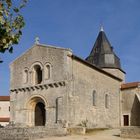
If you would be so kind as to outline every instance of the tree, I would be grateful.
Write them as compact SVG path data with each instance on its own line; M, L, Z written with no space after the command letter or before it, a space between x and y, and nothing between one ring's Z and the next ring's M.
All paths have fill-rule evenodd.
M22 31L21 31L25 24L23 16L20 13L21 9L26 6L27 0L20 0L20 2L18 6L14 6L16 5L11 1L13 0L0 0L0 53L5 53L5 51L9 51L11 54L13 51L13 45L18 44L21 36L22 35ZM0 60L1 63L3 61L1 60Z

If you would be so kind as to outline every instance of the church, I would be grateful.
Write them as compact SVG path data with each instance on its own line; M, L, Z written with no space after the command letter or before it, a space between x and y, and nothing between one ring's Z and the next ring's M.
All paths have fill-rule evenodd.
M125 125L140 125L140 119L138 111L140 110L140 99L139 82L131 83L125 83L125 73L121 67L121 63L119 57L115 53L102 27L94 44L94 45L86 59L83 59L73 54L72 50L64 48L41 44L37 40L34 45L10 64L10 122L17 126L24 127L43 126L50 127L64 125L67 127L72 126L85 126L89 128L113 128Z

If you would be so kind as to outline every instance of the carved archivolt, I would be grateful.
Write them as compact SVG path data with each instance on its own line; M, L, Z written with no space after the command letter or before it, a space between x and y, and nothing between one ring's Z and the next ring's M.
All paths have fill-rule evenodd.
M48 105L48 103L45 98L44 96L40 95L36 94L38 95L34 95L29 98L25 104L25 108L32 110L34 110L36 104L39 102L43 103L45 106L46 109Z

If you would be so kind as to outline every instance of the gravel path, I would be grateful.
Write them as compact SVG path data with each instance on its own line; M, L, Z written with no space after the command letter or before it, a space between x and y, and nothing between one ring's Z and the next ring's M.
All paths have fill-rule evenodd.
M137 139L132 139L124 138L120 138L120 130L118 129L110 129L112 130L97 131L84 135L72 135L68 136L56 137L51 137L40 139L37 140L139 140Z

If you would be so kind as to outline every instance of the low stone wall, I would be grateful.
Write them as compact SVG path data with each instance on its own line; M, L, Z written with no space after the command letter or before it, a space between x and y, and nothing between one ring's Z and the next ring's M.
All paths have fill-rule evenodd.
M129 126L121 128L121 137L126 138L136 138L140 139L140 127L135 126L127 127Z
M43 138L49 136L57 136L66 135L67 133L66 129L64 128L57 128L59 127L55 128L40 127L24 128L20 128L13 127L9 128L0 128L0 140L33 140L37 138Z
M68 135L69 134L85 134L86 132L86 128L84 127L80 127L76 126L78 127L71 127L67 128Z

